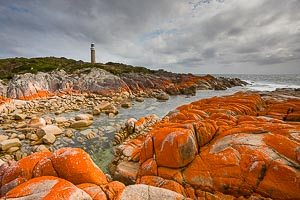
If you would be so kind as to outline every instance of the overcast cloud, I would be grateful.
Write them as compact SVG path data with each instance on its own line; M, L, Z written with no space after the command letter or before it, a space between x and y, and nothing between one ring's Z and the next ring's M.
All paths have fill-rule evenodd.
M148 67L154 69L164 69L168 71L205 74L210 73L267 73L271 74L278 73L300 73L300 0L185 0L65 0L0 0L0 58L15 57L34 57L49 56L64 57L86 61L90 61L90 43L95 42L97 62L105 63L110 61Z

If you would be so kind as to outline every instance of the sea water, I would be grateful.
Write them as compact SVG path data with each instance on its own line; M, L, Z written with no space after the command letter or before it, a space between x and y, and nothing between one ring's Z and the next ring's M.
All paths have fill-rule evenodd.
M221 77L234 78L238 78L247 82L248 84L243 89L254 91L273 91L277 89L278 88L300 88L300 74L277 75L261 75L241 74L225 74L227 75L218 74L213 76Z

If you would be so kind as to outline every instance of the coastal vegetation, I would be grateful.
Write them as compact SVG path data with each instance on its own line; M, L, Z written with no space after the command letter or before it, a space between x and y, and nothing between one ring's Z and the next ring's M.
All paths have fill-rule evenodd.
M94 63L84 62L80 60L78 61L70 59L63 57L58 58L56 57L49 57L29 58L17 57L15 58L0 59L0 79L5 80L10 80L14 75L18 74L31 73L35 74L39 72L51 72L55 70L59 70L62 69L68 73L76 73L76 71L85 68L99 68L107 71L115 75L119 75L132 72L137 73L155 73L155 71L148 69L144 67L128 65L120 63L109 62L105 64L99 63Z

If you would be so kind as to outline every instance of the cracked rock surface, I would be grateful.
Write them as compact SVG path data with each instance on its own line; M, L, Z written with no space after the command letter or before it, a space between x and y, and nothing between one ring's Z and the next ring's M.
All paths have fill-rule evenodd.
M248 93L237 93L233 95L222 97L215 97L201 100L179 107L170 113L152 127L150 131L132 140L128 140L121 145L125 151L127 145L133 147L134 157L139 166L136 176L136 183L149 185L169 189L190 198L202 198L209 199L210 195L221 199L225 198L232 199L236 198L247 199L263 198L282 199L300 199L300 193L300 138L300 106L299 91L295 91L295 97L283 95ZM121 158L123 153L119 151L117 157ZM119 159L119 165L123 162Z

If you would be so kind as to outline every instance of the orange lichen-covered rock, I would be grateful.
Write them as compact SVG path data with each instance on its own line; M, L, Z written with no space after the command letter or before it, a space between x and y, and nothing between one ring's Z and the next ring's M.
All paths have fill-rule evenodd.
M151 158L152 158L154 149L153 148L153 144L152 135L150 134L148 135L147 135L145 140L143 144L142 145L140 152L140 162L142 163Z
M36 128L41 127L46 125L46 123L45 119L41 117L36 117L38 118L34 118L29 121L28 126L34 128Z
M287 115L284 120L287 121L294 121L299 122L300 120L300 111L296 111L298 112L295 112L287 114Z
M93 200L88 194L71 183L65 180L55 177L47 176L42 177L38 177L30 180L22 184L8 192L3 198L4 199L8 200L12 199L16 200L20 199L20 200L24 199L47 200L70 200L74 199L81 200Z
M218 127L215 121L209 120L210 121L202 120L204 121L199 121L194 124L194 129L196 133L196 136L197 142L200 147L205 145L206 144L211 141L211 140L214 136Z
M58 177L58 175L54 167L50 158L51 157L46 157L42 159L35 165L33 172L33 176L35 177L46 176L53 176Z
M3 103L4 104L10 101L11 99L4 97L0 96L0 107Z
M4 199L53 199L80 199L84 200L91 199L118 199L125 187L123 183L115 181L108 183L104 174L93 162L90 158L88 154L81 149L77 148L62 148L53 153L48 152L36 153L24 158L17 162L7 162L0 167L1 195ZM74 184L77 184L77 188Z
M195 160L183 171L183 174L184 180L192 186L196 188L201 189L207 191L212 191L213 187L213 181L212 176L210 172L207 164L203 160L200 156L196 156Z
M159 177L163 177L170 180L173 180L181 184L183 183L183 178L181 170L183 169L174 169L163 167L159 167L158 170L158 175Z
M178 123L182 121L190 119L187 117L189 116L187 116L182 112L178 110L174 112L172 112L172 113L168 115L169 120L173 122Z
M84 191L94 200L107 200L106 194L104 192L100 186L94 184L88 183L84 183L82 184L76 185L76 186Z
M51 94L50 92L43 90L37 90L36 93L25 96L18 97L20 98L18 99L25 100L29 100L41 98L50 97L55 95L56 94Z
M137 162L133 162L123 161L117 165L116 170L114 174L114 179L122 182L127 185L132 184L136 183L135 182L136 177L139 169L139 163Z
M138 184L142 184L151 185L157 187L159 187L171 190L180 194L185 195L185 191L183 186L182 186L178 183L176 181L164 179L160 177L156 176L145 176L141 178L141 179L138 183Z
M152 158L149 159L143 163L141 167L140 166L141 172L142 173L138 175L142 176L147 176L145 175L152 176L156 176L157 174L157 166L156 161Z
M67 180L75 184L86 183L92 183L100 185L101 184L106 184L107 182L106 178L102 171L97 167L86 152L81 149L77 148L63 148L58 150L51 155L40 160L35 166L33 172L33 176L37 177L40 176L58 176Z
M195 156L198 152L197 143L194 132L190 129L176 128L162 128L151 132L153 133L153 137L155 153L156 161L158 166L168 167L173 168L177 168L185 166L193 160Z
M271 134L267 134L266 136L265 134L263 141L269 146L277 152L284 156L292 162L296 162L296 163L300 164L300 160L297 160L297 154L300 150L299 142L291 140L288 138L278 134L275 135Z
M300 179L300 174L299 169L295 169L294 167L288 165L285 160L273 160L268 167L262 180L258 186L256 190L256 191L264 196L266 196L276 199L274 198L283 199L299 199L300 197L300 192L299 194L300 189L299 185Z
M144 142L141 146L140 163L136 182L170 189L189 197L203 199L252 199L258 198L291 199L300 199L300 175L299 171L300 155L300 147L299 138L300 124L297 120L300 100L265 101L260 95L248 93L239 93L224 97L215 97L194 102L188 105L181 106L166 116L149 131L144 138ZM157 173L155 170L157 164Z
M83 150L79 148L61 148L53 153L50 159L51 159L53 165L60 177L69 181L74 184L87 183L92 183L100 185L102 184L106 184L107 182L106 178L104 174L101 169L96 166L88 154Z
M15 179L6 184L1 187L1 196L5 195L7 192L21 184L27 181L25 178L19 177Z
M2 177L1 186L1 192L2 196L4 194L11 189L21 183L31 179L33 176L33 171L35 166L39 161L40 160L52 154L53 153L47 152L38 152L40 153L36 153L24 158L17 162L12 163L5 171ZM12 182L15 184L10 184L10 182ZM17 179L17 181L14 180Z
M113 181L103 186L101 186L103 191L104 191L108 198L108 199L112 200L116 200L119 199L122 193L125 188L125 185L122 183L117 181Z

